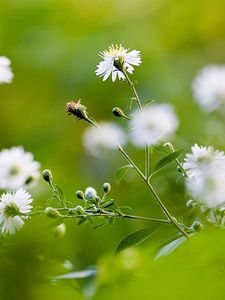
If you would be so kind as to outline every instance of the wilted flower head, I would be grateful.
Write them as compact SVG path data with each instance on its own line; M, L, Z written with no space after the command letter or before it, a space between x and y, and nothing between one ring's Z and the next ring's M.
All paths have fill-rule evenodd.
M213 207L225 201L225 156L223 152L216 150L212 147L206 147L198 146L196 143L192 148L192 153L186 155L184 161L185 159L183 166L186 171L188 176L186 179L186 187L189 194L195 198L196 198L206 206L209 207Z
M133 117L130 123L131 127L131 140L136 146L143 147L146 145L155 145L171 136L177 128L179 123L176 115L174 111L172 106L168 104L152 104L146 107L141 110L137 110L133 113Z
M19 189L14 193L10 193L2 194L0 198L0 225L2 233L7 233L14 234L16 230L19 230L24 224L24 219L28 218L27 217L26 214L30 212L32 208L31 204L33 200L32 201L31 195L27 193L24 189Z
M9 59L8 58L4 56L0 56L0 84L3 83L10 83L12 80L14 75L13 74L10 67L11 63Z
M184 161L183 166L186 171L188 176L191 177L198 177L204 174L207 170L212 169L221 169L225 171L225 157L224 152L216 150L211 146L207 147L200 146L196 144L195 145L191 147L192 153L186 154Z
M80 99L76 102L73 101L67 102L66 106L66 110L69 116L70 114L74 115L78 120L85 119L83 120L88 120L87 111L86 113L86 108L85 106L81 104L81 100Z
M209 65L202 69L194 80L193 85L193 90L196 100L203 109L207 111L212 111L221 107L225 108L225 65Z
M119 145L123 145L126 141L126 137L123 131L120 127L113 123L107 122L102 122L98 124L101 129L94 127L93 126L86 129L83 136L83 142L85 147L91 154L95 156L99 156L102 154L102 150L107 148L108 149L116 149Z
M33 155L29 152L25 152L22 147L13 147L9 149L3 149L0 153L0 189L16 190L22 187L34 185L37 181L39 179L40 173L39 171L40 165L39 163L33 160Z
M98 64L97 68L96 72L95 70L97 76L103 76L103 81L105 81L112 73L112 81L114 82L118 76L119 79L125 79L125 77L122 70L126 70L128 73L132 74L134 69L131 65L138 66L141 64L140 51L134 50L129 52L128 53L129 49L125 49L122 45L118 46L116 45L112 45L109 49L102 52L100 52L100 56L103 60Z

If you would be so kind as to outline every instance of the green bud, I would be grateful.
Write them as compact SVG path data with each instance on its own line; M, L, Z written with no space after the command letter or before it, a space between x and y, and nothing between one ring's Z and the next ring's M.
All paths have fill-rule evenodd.
M103 186L104 193L107 194L109 193L111 189L111 185L108 183L104 183Z
M62 216L57 209L56 209L52 207L47 207L44 212L45 212L45 215L51 218L61 218Z
M66 232L66 227L64 223L61 224L54 228L54 234L56 238L60 238L64 236Z
M186 203L186 207L189 209L195 208L197 205L196 201L194 200L188 200Z
M129 120L130 118L127 116L125 114L122 109L121 109L118 107L114 107L112 111L112 113L113 113L115 117L121 117Z
M51 183L52 179L52 173L49 169L45 169L42 173L42 176L45 181L49 183Z
M75 191L77 192L75 193L77 198L80 199L84 200L84 194L81 190L77 190L79 191Z
M196 231L201 231L203 228L203 224L200 222L198 221L196 221L192 224L192 228Z

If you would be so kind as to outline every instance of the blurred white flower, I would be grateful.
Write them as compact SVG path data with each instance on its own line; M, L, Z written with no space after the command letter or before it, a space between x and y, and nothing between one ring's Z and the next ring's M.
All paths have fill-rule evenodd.
M118 76L119 79L125 79L125 75L121 72L120 67L123 66L128 73L132 74L134 69L131 65L138 66L141 64L140 51L134 50L129 52L128 53L129 49L125 49L122 45L118 46L116 45L112 45L109 49L102 52L100 52L100 56L103 60L97 66L97 70L95 71L97 76L103 76L103 81L105 81L112 73L112 81L114 82Z
M8 58L4 56L0 56L0 84L5 83L10 83L12 80L14 75L13 74L10 67L11 63L9 59Z
M206 206L210 208L215 206L225 201L225 157L224 152L216 150L211 146L207 147L198 146L196 143L192 148L192 153L185 155L183 166L186 171L188 176L186 179L186 187L189 194L195 198L196 198Z
M213 169L213 170L218 169L225 171L225 157L224 152L216 150L211 146L207 147L200 146L196 144L195 145L191 147L192 153L186 154L184 161L183 166L186 171L188 176L191 177L198 177L202 175L207 171Z
M84 195L85 193L85 198L88 200L96 199L97 197L97 193L95 189L91 187L87 187L89 188L86 188Z
M130 122L131 128L131 140L136 146L143 147L146 145L155 145L159 143L159 142L168 138L175 132L179 124L177 117L172 106L168 104L151 104L145 107L141 110L137 110L133 113L133 117Z
M224 170L219 169L209 168L200 176L196 177L197 176L191 177L186 179L186 187L189 194L196 199L196 198L203 204L208 208L212 208L216 206L225 202L225 174Z
M194 95L196 99L199 104L204 110L209 112L219 108L222 106L225 107L225 65L209 65L202 69L194 80L193 85L193 89Z
M120 127L113 123L107 122L102 122L98 124L101 129L92 126L87 128L83 136L83 142L85 147L90 153L91 154L95 156L101 156L102 152L102 150L107 149L115 149L120 145L124 145L126 141L126 137L124 132L123 131Z
M16 230L19 230L24 224L24 219L28 218L27 214L31 211L32 207L30 204L32 203L33 199L32 199L30 194L28 194L25 190L21 188L14 193L5 193L1 195L0 200L0 224L2 233L7 233L14 234Z
M22 147L13 147L9 149L3 149L0 153L0 189L11 190L15 190L25 186L27 187L35 185L40 175L39 169L41 164L33 160L33 155L29 152L25 152Z

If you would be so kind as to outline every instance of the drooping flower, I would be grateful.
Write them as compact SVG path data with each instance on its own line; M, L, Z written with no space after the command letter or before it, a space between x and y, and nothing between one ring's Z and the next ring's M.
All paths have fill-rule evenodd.
M118 76L119 79L125 79L125 77L122 71L124 68L128 73L132 74L134 69L132 65L137 66L141 65L140 51L134 50L133 50L129 52L129 49L125 49L122 45L118 46L116 45L112 45L109 49L102 52L100 52L100 56L103 60L97 66L97 70L95 71L97 76L103 76L103 81L105 81L112 73L112 81L114 82Z
M102 152L102 150L107 149L115 149L120 145L124 145L126 141L126 137L122 129L117 125L113 123L107 122L100 122L99 125L100 129L92 126L87 128L83 136L83 142L85 147L90 153L91 154L95 156L101 156Z
M147 145L155 145L164 140L170 137L175 132L177 128L179 123L176 115L172 106L168 104L152 104L146 107L141 110L137 110L133 113L133 117L130 122L131 128L131 140L133 144L139 147L143 147Z
M14 234L16 230L19 230L24 224L24 219L28 218L27 214L31 211L32 207L31 204L33 200L30 194L28 194L25 190L21 188L14 193L5 193L1 195L0 200L0 228L2 233L7 233Z
M221 107L225 108L225 65L210 65L203 68L196 77L193 82L193 90L196 100L201 107L206 111L210 112L217 109Z
M11 190L16 190L22 187L27 187L35 185L40 175L39 169L41 164L33 160L33 154L29 152L24 151L23 147L13 147L9 149L3 149L0 153L0 189Z
M188 176L186 179L186 187L189 194L207 207L211 208L217 206L225 201L225 157L224 152L216 150L211 146L207 147L198 146L196 143L192 148L192 153L186 155L184 161L183 166L186 171Z
M11 70L11 66L10 68L11 63L9 59L8 58L4 56L0 56L0 84L6 83L10 83L12 80L14 76Z
M224 152L217 150L213 150L215 149L211 146L207 147L200 146L196 144L195 145L191 147L192 153L186 154L184 161L183 166L186 171L188 176L191 177L198 177L202 175L208 170L213 168L214 169L221 169L225 171L225 157Z

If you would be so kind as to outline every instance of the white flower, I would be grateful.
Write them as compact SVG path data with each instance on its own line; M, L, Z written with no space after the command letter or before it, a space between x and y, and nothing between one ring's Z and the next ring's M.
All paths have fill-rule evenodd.
M208 208L212 208L216 206L225 202L225 174L224 170L213 168L208 168L202 175L198 177L194 176L186 179L186 187L189 194L195 198L196 198L203 204Z
M11 63L9 59L8 58L4 56L0 56L0 84L3 83L10 83L12 80L14 75L13 74L10 67Z
M198 146L196 143L192 148L192 153L185 155L183 166L186 171L188 176L186 179L186 187L189 194L195 198L196 198L206 206L211 208L225 201L225 157L224 152L216 150L211 146L207 147Z
M141 110L138 110L134 112L132 120L130 121L131 127L131 140L136 146L143 147L146 145L156 145L161 141L170 137L174 133L177 128L179 123L176 115L174 111L172 106L168 104L151 104L145 107Z
M125 49L122 45L118 46L116 45L117 46L112 45L108 50L101 52L100 51L100 56L103 60L97 66L97 70L95 71L97 76L103 76L103 81L105 81L112 73L112 81L114 82L118 76L119 79L125 79L125 77L123 73L120 69L122 67L128 72L132 74L134 69L131 65L138 66L141 64L140 51L134 50L129 52L128 53L129 49Z
M13 147L9 149L3 149L0 153L0 189L15 190L22 187L26 186L30 186L35 184L40 175L39 170L40 164L33 160L33 155L29 152L25 152L22 147Z
M97 193L95 189L91 187L87 187L89 188L86 188L85 193L85 198L88 200L92 200L97 198Z
M214 169L221 169L225 172L225 157L224 152L216 150L211 146L207 147L199 146L196 143L195 145L191 147L192 153L188 154L185 155L183 166L186 171L188 176L191 177L198 177L202 175L208 170Z
M194 95L197 101L204 110L209 112L219 108L225 105L225 65L209 65L202 69L194 80L193 85L193 89Z
M126 141L126 137L123 131L120 127L113 123L107 122L102 122L98 124L101 129L92 126L87 128L83 136L83 142L85 147L92 155L97 156L101 156L102 152L102 150L107 149L116 149L119 145L123 145Z
M0 200L0 224L2 233L7 233L14 234L16 230L19 230L24 224L24 219L28 218L27 214L31 211L32 207L30 204L32 203L33 199L32 199L30 194L28 194L25 190L21 188L14 193L5 193L1 195Z

